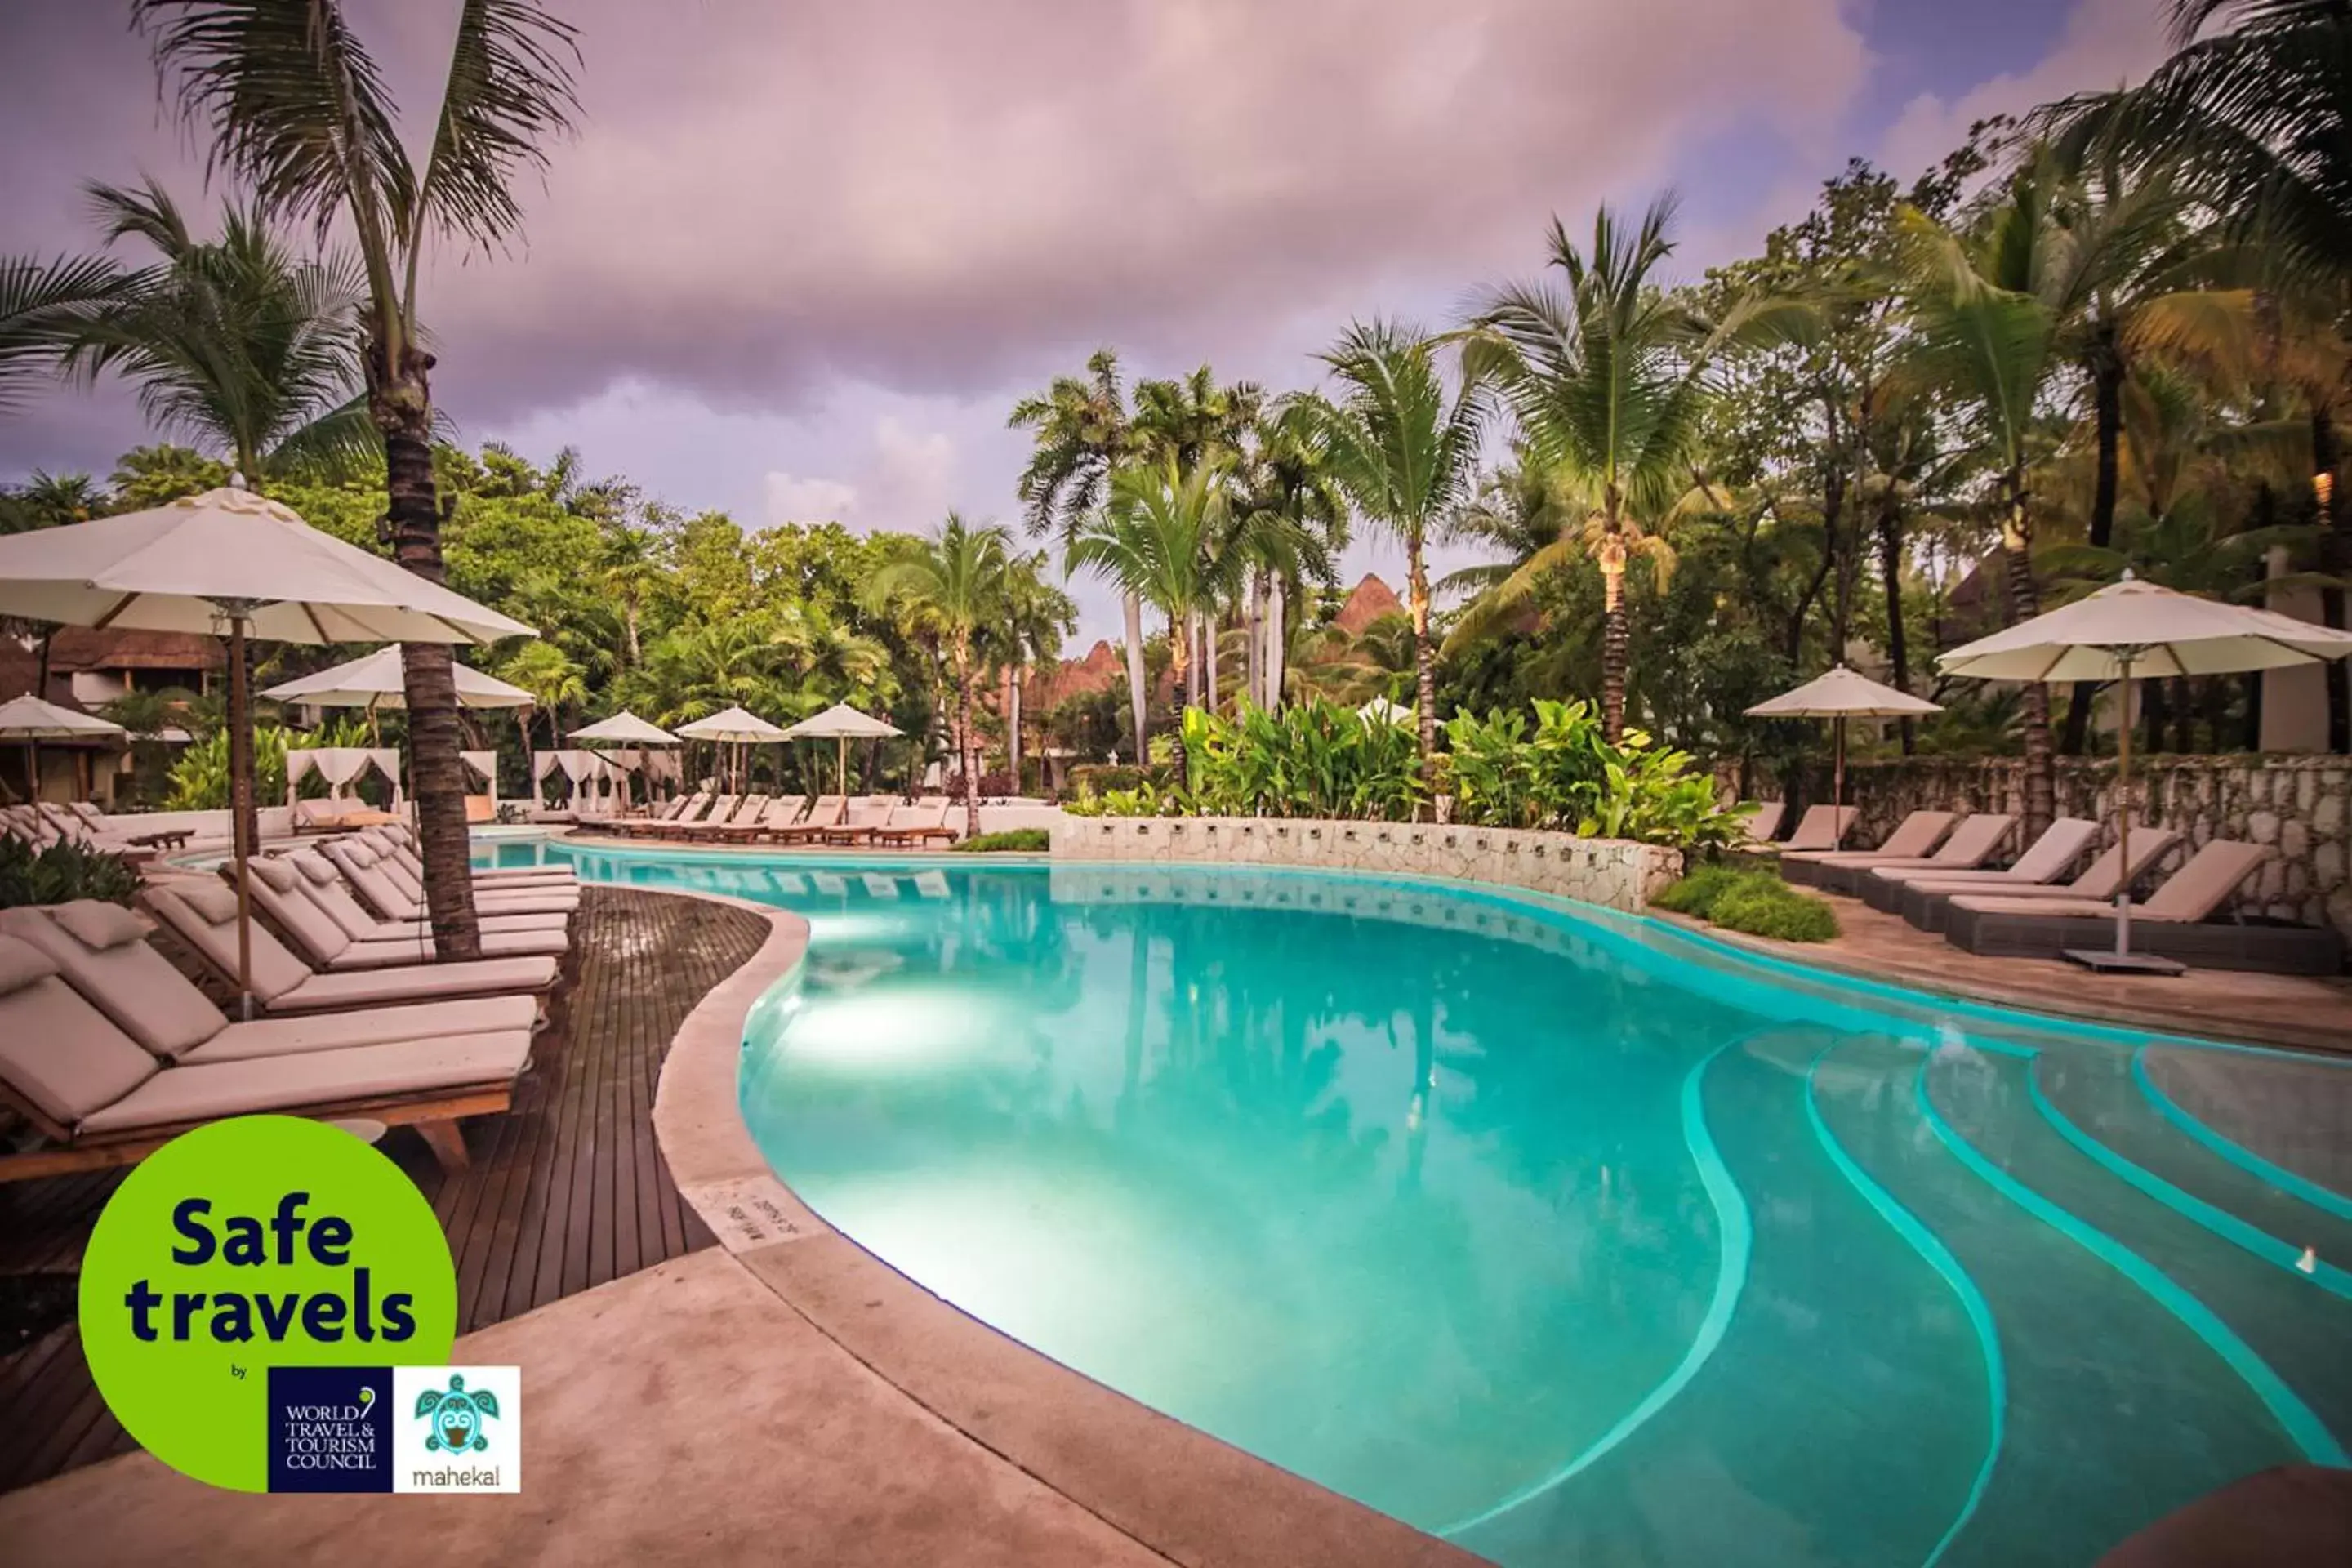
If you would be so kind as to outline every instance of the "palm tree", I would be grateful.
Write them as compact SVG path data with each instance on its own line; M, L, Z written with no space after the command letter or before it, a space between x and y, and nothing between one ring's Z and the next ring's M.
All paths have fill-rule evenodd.
M1232 528L1229 463L1214 458L1184 470L1170 457L1155 466L1124 468L1114 475L1107 508L1083 525L1066 551L1066 571L1096 571L1125 593L1154 605L1168 617L1171 667L1189 707L1198 700L1198 668L1191 653L1192 633L1202 613L1225 601L1238 575L1240 557L1228 548Z
M430 581L441 582L440 512L432 460L433 409L429 376L436 362L421 337L417 285L425 247L439 237L488 248L512 237L522 216L510 186L520 173L546 166L541 141L568 132L575 107L572 71L578 58L573 28L529 0L463 0L425 166L415 167L399 134L396 107L376 62L352 30L343 0L133 0L133 25L151 38L165 92L209 136L212 164L245 182L261 216L310 221L321 232L348 223L367 282L362 318L367 410L386 453L389 526L399 563ZM447 644L406 644L404 651L411 763L436 949L446 959L478 953L464 801L463 740Z
M111 372L136 385L142 412L155 429L219 454L257 491L274 473L296 464L329 463L371 453L377 441L362 396L358 315L364 283L352 258L331 251L320 258L296 258L251 207L229 205L218 240L197 240L173 199L152 183L134 190L93 184L88 191L109 245L130 237L145 241L158 259L122 276L111 299L92 310L71 333L61 358L64 370L89 380Z
M1669 232L1675 204L1667 196L1653 204L1631 232L1610 207L1598 210L1589 247L1580 247L1556 218L1549 237L1549 264L1565 279L1565 291L1538 281L1496 290L1474 324L1465 354L1474 370L1491 367L1510 401L1528 446L1557 476L1603 579L1602 700L1604 732L1612 742L1623 733L1629 627L1623 599L1623 574L1629 557L1658 552L1652 540L1697 479L1704 416L1713 391L1708 375L1726 351L1786 332L1801 309L1787 301L1743 300L1714 321L1659 286L1654 274L1675 249Z
M2029 168L2012 178L2006 198L1968 234L1956 233L1913 208L1899 217L1908 247L1908 311L1915 337L1910 363L1915 377L1959 399L1970 414L1974 435L1993 468L2011 617L2020 623L2039 613L2039 595L2032 558L2035 531L2027 477L2040 427L2037 407L2063 361L2055 310L2048 299L2029 287L2041 270L2033 253L2053 233L2039 209L2046 194ZM2020 705L2024 756L2025 833L2037 836L2055 815L2047 687L2037 681L2024 686Z
M555 642L535 639L526 643L500 666L497 676L531 693L532 708L546 718L551 749L561 749L563 742L560 716L566 708L576 709L588 701L589 690L583 671ZM528 719L522 726L526 771L532 787L534 805L541 804L536 760Z
M1440 341L1410 325L1376 320L1352 326L1322 359L1340 385L1337 402L1311 393L1296 400L1303 429L1358 513L1401 542L1408 557L1408 600L1414 637L1420 755L1425 777L1433 767L1435 735L1433 656L1430 635L1431 599L1424 556L1426 544L1473 491L1488 397L1481 378L1466 371L1451 393L1438 363Z
M1136 436L1114 349L1104 346L1088 357L1085 377L1057 376L1045 393L1018 399L1008 419L1009 427L1033 429L1036 447L1016 487L1032 537L1057 531L1066 548L1106 498L1112 472L1137 454ZM1122 596L1127 674L1136 754L1139 762L1147 754L1148 680L1144 657L1141 601L1131 595Z
M1242 548L1252 564L1245 586L1246 668L1251 701L1269 709L1280 704L1288 637L1287 605L1308 577L1328 581L1336 556L1348 543L1349 508L1345 495L1324 465L1295 408L1256 418L1244 444L1233 481Z
M64 345L92 310L110 300L121 280L119 268L101 258L59 258L50 260L27 258L0 258L0 413L9 412L27 383L52 376Z
M991 631L990 639L1005 677L1003 704L1007 738L1008 767L1016 795L1020 791L1023 767L1023 684L1032 666L1059 658L1062 639L1076 630L1076 609L1069 595L1045 579L1050 559L1042 552L1013 558L1006 573L1003 623Z
M977 836L979 759L973 710L980 671L978 657L983 634L1005 620L1012 553L1010 536L1000 526L972 526L951 511L933 538L914 542L868 580L869 603L877 609L894 607L916 627L939 640L952 674L967 836Z

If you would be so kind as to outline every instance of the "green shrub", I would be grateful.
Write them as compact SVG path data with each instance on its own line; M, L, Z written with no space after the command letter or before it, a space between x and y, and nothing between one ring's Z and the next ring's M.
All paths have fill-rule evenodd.
M1046 850L1049 846L1049 832L1045 828L1022 828L976 836L953 844L950 847L954 852L982 853Z
M37 851L13 836L0 837L0 908L56 904L88 899L129 905L139 885L139 875L122 857L68 842L54 843Z
M1836 914L1825 900L1789 889L1783 884L1751 883L1727 890L1715 901L1711 921L1717 925L1751 935L1794 942L1825 942L1841 934Z
M1192 708L1183 715L1183 742L1192 778L1187 807L1202 815L1253 816L1410 820L1424 796L1414 732L1318 697L1270 710L1244 703L1235 718Z
M1098 795L1110 790L1134 790L1157 782L1153 776L1157 771L1127 764L1081 764L1071 769L1068 777L1069 792L1076 796Z
M1772 869L1719 862L1701 866L1651 900L1656 908L1701 919L1729 930L1790 942L1821 942L1836 937L1841 931L1834 910L1826 900L1790 887Z
M1656 907L1702 919L1709 919L1716 901L1725 891L1753 879L1756 874L1752 869L1718 862L1702 865L1660 892L1652 901Z
M1173 797L1164 797L1155 789L1144 787L1133 789L1114 789L1099 795L1088 792L1063 805L1066 814L1077 816L1145 816L1178 814Z

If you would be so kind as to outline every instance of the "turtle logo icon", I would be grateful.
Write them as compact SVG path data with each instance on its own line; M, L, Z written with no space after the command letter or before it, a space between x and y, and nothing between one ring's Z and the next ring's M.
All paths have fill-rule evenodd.
M425 1449L457 1454L484 1452L489 1446L482 1423L499 1417L499 1404L495 1394L485 1388L467 1393L462 1374L451 1374L446 1390L427 1387L419 1394L413 1412L414 1417L430 1422Z

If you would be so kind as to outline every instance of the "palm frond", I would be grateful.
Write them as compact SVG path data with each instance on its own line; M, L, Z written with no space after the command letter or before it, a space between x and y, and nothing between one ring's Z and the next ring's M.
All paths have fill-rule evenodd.
M464 237L477 246L494 246L514 232L522 216L510 186L520 171L546 167L545 140L570 133L578 106L572 74L580 60L575 28L529 0L465 0L431 153L414 197L396 205L394 218L410 256L409 300L413 315L415 258L427 228Z

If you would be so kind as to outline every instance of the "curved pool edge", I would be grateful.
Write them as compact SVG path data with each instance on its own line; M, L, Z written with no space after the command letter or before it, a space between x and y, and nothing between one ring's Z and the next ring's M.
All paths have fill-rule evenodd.
M1181 1564L1257 1563L1334 1568L1391 1563L1470 1565L1483 1560L1144 1405L983 1323L908 1279L809 1210L765 1161L740 1114L738 1080L745 1021L764 998L793 984L809 943L808 921L780 909L719 894L664 889L758 913L770 921L770 936L752 958L704 996L676 1033L656 1087L654 1131L678 1192L711 1228L730 1258L825 1338L902 1395L983 1449L1149 1549Z

